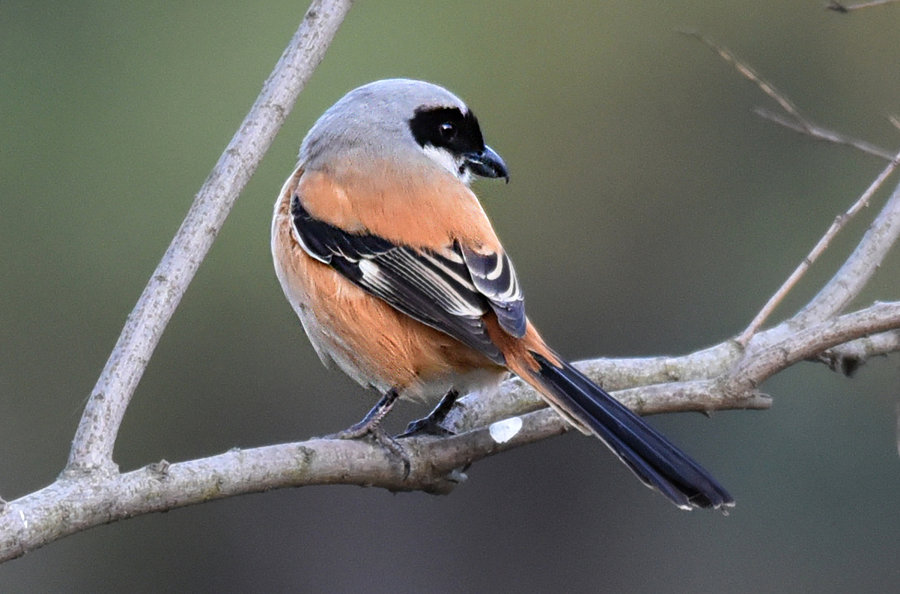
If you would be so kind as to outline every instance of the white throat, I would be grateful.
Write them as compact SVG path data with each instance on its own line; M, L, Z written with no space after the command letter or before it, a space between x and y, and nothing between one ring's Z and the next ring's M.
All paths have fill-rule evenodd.
M469 185L472 176L468 169L463 167L463 163L461 159L453 156L450 152L442 148L437 148L430 145L427 145L422 148L426 155L442 168L448 171L463 183Z

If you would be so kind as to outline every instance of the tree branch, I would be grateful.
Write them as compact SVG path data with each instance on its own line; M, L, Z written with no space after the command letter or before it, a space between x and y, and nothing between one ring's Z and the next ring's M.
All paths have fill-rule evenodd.
M447 426L460 433L448 438L425 437L402 440L410 465L409 475L404 477L403 464L379 446L366 441L320 439L230 452L197 460L171 464L164 461L124 474L102 472L65 474L50 486L0 507L0 561L10 559L65 536L98 525L151 512L162 511L221 498L279 488L323 484L351 484L396 490L420 490L432 493L447 493L466 477L458 469L491 455L566 432L566 424L552 409L514 413L523 423L508 440L498 441L491 430L510 410L533 409L543 405L536 395L518 379L504 382L499 394L489 399L476 395L465 396L447 418ZM614 394L639 413L767 408L771 401L754 389L763 379L841 341L848 341L889 328L900 328L900 303L884 303L793 333L784 330L785 324L755 335L747 349L740 349L733 340L685 357L591 361L578 364L592 379L624 382L626 377L651 383ZM612 369L625 372L607 374Z
M868 336L845 343L825 351L818 356L817 360L826 364L834 371L839 372L847 376L851 376L872 357L881 356L900 351L900 330L894 330Z
M501 442L491 428L506 421L494 421L506 398L539 407L537 396L519 380L510 380L503 385L501 398L486 399L470 394L448 416L447 425L461 433L447 438L422 437L402 440L410 465L409 475L404 474L403 464L378 445L367 441L321 439L242 450L236 449L216 456L173 464L164 461L124 474L94 473L63 476L48 487L0 506L0 561L11 559L65 536L97 525L152 512L163 511L216 499L277 488L327 484L348 484L379 487L394 491L415 490L445 494L466 478L460 470L483 458L568 431L566 423L550 408L517 415L523 425ZM736 348L733 340L686 357L637 360L597 360L578 365L595 379L597 370L622 367L636 372L642 360L646 366L645 381L659 379L662 368L668 377L693 377L699 374L700 361L716 361L706 370L715 373L732 366L735 371L729 378L720 376L641 386L615 394L630 407L641 413L767 408L771 401L754 389L766 378L830 346L888 328L900 328L900 302L879 304L774 340L781 327L757 334L746 351Z
M783 338L774 342L761 344L750 348L739 364L733 371L725 389L727 393L741 393L753 389L766 379L797 362L810 359L832 347L875 333L900 328L900 302L876 304L868 308L795 330L773 331L774 335L783 334ZM796 324L796 318L782 324L787 326Z
M89 399L74 438L66 469L67 473L98 471L114 473L116 468L112 458L116 437L126 409L163 332L241 191L249 180L293 106L298 95L321 60L351 4L350 0L314 0L295 34L264 85L259 96L196 196L188 213L130 315Z
M879 6L892 3L899 0L871 0L867 2L864 2L853 5L845 5L835 0L831 0L826 7L828 9L840 13L848 13L851 11L868 8Z
M873 195L900 163L900 153L891 154L873 145L844 136L818 126L801 113L792 100L728 49L697 32L687 32L715 52L742 76L752 82L765 94L777 102L788 117L783 117L765 110L757 109L759 115L817 139L848 145L890 160L888 165L853 205L844 213L837 216L830 227L808 255L769 300L737 339L738 344L746 345L749 341L822 253L826 250L834 236L863 208L868 206ZM795 324L821 321L842 311L859 292L880 264L900 232L900 200L899 187L845 265L808 305L793 320Z
M900 186L898 186L864 235L860 242L842 266L823 288L797 316L795 322L802 325L808 322L821 321L844 310L859 294L880 266L900 235Z
M847 275L838 274L835 278L841 278L840 288L831 282L810 303L800 315L808 315L812 319L821 319L842 310L850 300L842 301L836 294L839 288L844 290L844 296L854 297L878 267L900 231L900 198L900 186L882 212L882 217L874 222L869 234L875 238L884 240L880 244L885 250L872 255L872 249L862 247L869 244L865 236L857 249L860 254L855 254L846 262ZM836 217L832 224L807 256L764 306L748 327L738 338L738 342L745 345L749 339L762 325L788 293L830 244L832 240L861 209L868 206L873 195L900 163L899 152L849 209ZM852 279L852 283L848 286L848 279Z
M850 137L844 134L822 127L807 120L802 123L790 118L761 107L756 107L753 112L758 116L787 128L821 141L845 145L888 161L892 160L894 156L891 152L868 142Z

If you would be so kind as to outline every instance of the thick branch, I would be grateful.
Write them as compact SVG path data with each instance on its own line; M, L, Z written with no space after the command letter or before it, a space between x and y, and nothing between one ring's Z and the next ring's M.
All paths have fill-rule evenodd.
M405 477L403 464L379 447L361 440L332 440L314 439L306 442L230 451L216 456L174 464L163 461L125 474L80 473L61 478L47 487L0 507L0 562L14 558L65 536L96 526L137 515L167 510L227 497L277 488L329 484L352 484L362 486L378 486L392 490L421 490L443 494L466 476L454 470L489 455L565 432L565 423L555 414L548 410L522 416L522 430L507 441L498 444L487 428L444 439L416 438L402 441L411 462L409 475Z
M768 408L768 401L741 398L725 398L705 384L703 388L691 383L697 380L701 383L725 373L736 364L744 351L732 340L685 356L614 359L601 358L575 363L576 367L639 414L650 414L755 408ZM511 378L488 398L478 393L470 394L460 399L445 419L444 426L456 433L483 426L498 420L544 408L546 404L532 388L517 378Z
M726 391L740 393L753 389L767 378L799 361L810 359L832 347L871 334L900 328L900 301L890 303L879 303L862 310L827 320L821 323L794 331L783 333L784 337L778 341L750 348L738 367L732 373ZM789 325L795 322L791 320L783 325ZM776 330L773 334L781 333Z
M643 415L678 412L707 412L715 410L764 409L771 405L769 398L755 392L757 385L793 364L821 353L832 352L834 345L864 343L869 354L881 354L899 349L896 344L898 332L883 334L880 330L900 327L895 303L884 303L800 330L790 321L755 335L745 350L732 340L685 356L620 359L598 359L581 362L575 365L590 378L603 386L634 411ZM461 398L445 419L444 427L459 432L486 425L501 419L530 412L546 406L534 389L515 377L505 383L489 399L476 392ZM732 376L736 378L725 383L719 379Z
M132 395L166 326L209 249L239 194L249 180L293 106L297 97L323 56L351 4L349 0L332 1L314 0L297 31L266 82L258 98L198 193L186 217L131 313L89 399L73 441L67 468L68 472L101 470L115 472L112 454L119 427Z
M526 401L526 408L541 406L537 398L525 398L523 382L512 380L504 384L499 394L489 400L469 395L447 420L461 434L448 438L418 438L403 441L410 464L410 474L404 477L403 464L377 445L368 442L314 439L307 442L231 451L216 456L177 464L159 463L128 473L70 473L42 490L0 506L0 561L13 558L64 536L110 521L231 496L276 488L317 484L351 484L381 487L392 490L419 490L444 494L465 478L458 469L485 457L564 432L567 425L549 408L519 415L522 425L513 431L495 432L490 429L508 421L493 422L506 401ZM698 411L767 408L770 400L754 390L761 380L794 363L842 341L855 340L870 333L900 327L900 303L884 303L799 331L787 332L784 325L756 334L745 352L733 340L686 357L596 361L579 364L591 377L622 365L629 377L653 383L617 393L627 405L642 413L694 410ZM735 380L725 381L731 368L739 374ZM466 425L476 425L481 428L466 432Z

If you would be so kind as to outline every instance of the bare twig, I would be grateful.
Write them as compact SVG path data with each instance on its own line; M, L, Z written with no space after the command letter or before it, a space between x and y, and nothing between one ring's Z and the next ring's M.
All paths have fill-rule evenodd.
M760 117L778 124L790 129L810 136L818 140L849 146L868 154L890 161L895 157L891 152L866 141L856 139L846 135L820 126L808 120L803 124L799 124L794 120L761 107L754 108L754 113Z
M854 138L820 126L802 114L792 100L775 86L760 75L748 64L740 59L727 48L716 43L708 37L696 32L689 32L688 34L699 40L715 52L741 75L752 82L764 93L778 103L788 116L781 115L760 107L755 108L754 112L761 117L820 140L846 145L887 160L892 160L895 154L871 143Z
M802 115L794 103L771 83L762 78L753 68L735 56L733 52L698 33L690 33L713 50L743 76L755 84L763 92L776 101L789 117L784 117L766 110L756 109L758 115L818 139L849 145L864 151L890 160L889 164L855 203L844 213L837 216L830 227L807 256L763 307L737 339L739 345L746 345L750 339L759 329L811 266L830 244L833 238L863 207L867 206L871 197L900 163L900 154L891 154L875 146L820 127ZM870 267L870 273L881 261L880 259ZM870 278L866 276L862 284Z
M769 300L738 338L739 344L746 345L750 338L762 325L790 291L799 281L809 268L827 248L832 240L861 209L868 206L870 199L888 177L900 163L900 154L899 152L889 164L870 185L854 204L844 213L836 217L829 228L806 257Z
M740 59L727 48L716 43L709 38L697 32L687 33L698 39L715 52L741 75L752 82L764 93L775 101L786 112L788 117L778 114L764 108L757 108L753 111L760 117L780 124L796 131L804 133L818 139L851 146L863 151L889 160L893 159L893 154L870 143L821 127L802 114L793 101L770 82L757 73L750 65Z
M801 113L791 100L771 83L762 78L750 65L744 62L728 49L716 43L711 39L697 32L684 32L696 38L719 55L725 61L729 64L741 75L752 82L763 92L778 103L780 107L797 121L798 125L806 129L814 126Z
M822 321L843 311L859 294L880 266L886 256L900 237L900 186L897 186L854 250L837 272L818 293L791 321L799 327Z
M836 1L837 0L831 0L826 6L827 9L842 13L848 13L851 11L874 7L896 2L899 0L871 0L868 2L864 2L853 5L846 5Z
M740 74L752 82L764 93L777 102L788 116L781 115L757 106L754 111L758 116L817 139L849 146L887 160L894 160L894 154L871 143L853 138L818 125L802 114L793 101L771 83L763 78L748 64L739 59L733 52L697 32L687 32L714 51Z
M116 472L112 457L118 430L132 395L164 330L239 194L253 173L293 106L298 95L319 63L351 4L350 0L313 0L300 26L266 82L258 98L198 193L186 217L131 313L90 397L75 435L66 470L70 473L92 471Z
M898 118L898 116L892 114L887 116L889 121L896 129L900 130L900 118Z

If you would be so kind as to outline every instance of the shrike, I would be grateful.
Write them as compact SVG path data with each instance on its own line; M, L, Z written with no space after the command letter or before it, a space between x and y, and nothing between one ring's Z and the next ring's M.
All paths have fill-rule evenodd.
M365 387L377 390L383 397L362 421L342 433L349 438L380 430L378 423L398 398L443 399L430 416L411 425L407 432L434 429L460 392L495 387L511 371L534 387L564 419L583 433L596 435L647 485L658 490L680 508L732 506L733 498L702 467L549 348L526 316L523 296L513 266L469 184L472 176L509 179L505 161L485 143L476 117L461 100L440 86L415 80L393 79L370 83L351 91L325 112L308 133L300 148L298 166L285 183L276 201L272 229L272 248L276 272L284 292L323 363L336 366Z

